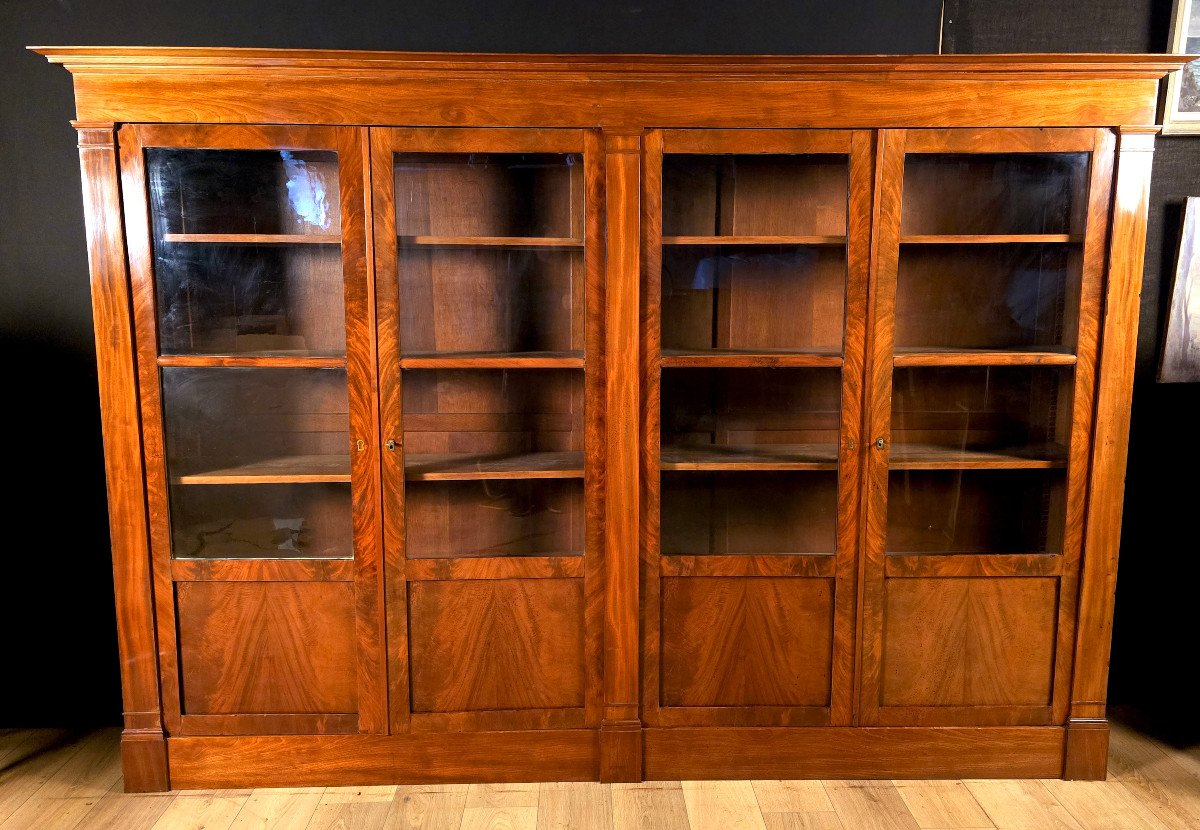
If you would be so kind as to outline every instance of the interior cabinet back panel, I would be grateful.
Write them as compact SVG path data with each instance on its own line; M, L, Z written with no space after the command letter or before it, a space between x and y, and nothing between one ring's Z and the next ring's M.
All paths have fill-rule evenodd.
M243 714L353 713L358 709L355 654L353 585L345 582L317 583L283 582L250 583L184 582L176 586L184 715Z

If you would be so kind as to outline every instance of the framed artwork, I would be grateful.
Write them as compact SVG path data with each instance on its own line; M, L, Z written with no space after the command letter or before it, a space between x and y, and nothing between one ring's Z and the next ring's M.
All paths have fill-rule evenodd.
M1195 62L1169 76L1163 110L1163 133L1168 134L1200 134L1200 66ZM1173 15L1170 52L1200 56L1200 3L1195 0L1175 0Z
M1173 290L1168 314L1162 359L1158 380L1162 382L1200 382L1200 255L1198 233L1200 222L1200 197L1188 197L1186 204Z

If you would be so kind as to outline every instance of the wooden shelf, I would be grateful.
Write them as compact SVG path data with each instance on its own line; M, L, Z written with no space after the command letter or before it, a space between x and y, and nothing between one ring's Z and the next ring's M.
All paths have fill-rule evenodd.
M234 466L192 472L172 478L172 484L189 485L281 484L312 483L347 483L351 481L349 455L298 455L261 460Z
M789 352L782 353L747 350L719 350L692 352L679 350L663 350L660 359L660 366L665 367L729 368L752 367L839 367L843 364L842 356L835 351Z
M579 452L532 452L499 456L493 455L419 454L405 456L405 478L409 481L454 481L504 479L551 479L582 478L584 474L583 454Z
M846 244L846 237L842 235L820 235L774 236L750 235L739 236L731 235L707 235L703 236L663 236L660 242L664 245L687 246L793 246L841 246Z
M1065 468L1067 452L1064 446L1056 444L1045 444L989 450L975 450L926 444L893 444L890 451L889 470L954 470L977 469L1042 469Z
M167 233L162 236L162 242L176 243L238 244L251 245L274 244L318 244L323 245L340 244L341 236L334 234L301 234L193 233Z
M580 249L584 247L584 240L570 237L506 237L484 236L443 236L420 235L416 236L398 236L401 246L426 247L469 247L524 248Z
M401 367L405 369L498 369L581 368L585 365L582 351L563 351L559 352L467 352L455 353L433 352L411 353L401 358Z
M900 238L900 244L1034 244L1057 243L1080 243L1085 238L1081 235L1065 234L973 234L953 235L932 234L928 235L905 235Z
M255 367L260 368L343 368L347 365L345 357L310 357L279 354L259 354L240 355L164 355L157 358L157 363L160 367L231 368Z
M894 366L899 367L1004 366L1073 365L1078 361L1076 355L1062 351L924 348L895 349Z
M746 446L705 445L697 446L665 446L661 448L660 469L667 471L779 471L802 470L824 471L838 469L837 444L773 444Z

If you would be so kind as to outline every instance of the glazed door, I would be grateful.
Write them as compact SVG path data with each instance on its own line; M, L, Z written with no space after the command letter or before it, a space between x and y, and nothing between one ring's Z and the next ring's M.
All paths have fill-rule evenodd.
M372 129L375 249L383 455L391 725L392 732L569 728L599 725L602 600L600 577L600 412L592 405L602 393L600 178L595 135L576 130L466 129Z
M133 289L165 723L175 735L381 732L386 729L380 533L376 510L378 466L376 404L372 391L373 353L365 263L365 131L348 128L130 125L120 131L124 199Z
M862 723L888 725L1043 724L1064 722L1068 703L1114 137L1104 130L918 130L881 132L882 160L869 374L868 491L862 651Z
M644 365L643 392L643 711L647 725L826 725L852 722L862 377L872 182L871 133L863 131L659 131L648 135L644 201L646 260L643 284Z

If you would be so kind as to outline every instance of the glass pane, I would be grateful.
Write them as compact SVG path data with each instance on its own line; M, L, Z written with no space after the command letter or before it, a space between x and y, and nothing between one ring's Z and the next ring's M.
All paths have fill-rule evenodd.
M889 475L887 550L894 553L938 554L1017 553L1058 553L1062 551L1066 471L1034 469L992 470L914 470L892 471Z
M582 157L577 154L475 154L397 154L394 159L397 234L401 237L425 236L452 237L549 237L582 239L583 216Z
M895 306L895 344L898 351L917 349L977 349L1071 351L1076 343L1082 246L1075 244L1002 244L998 245L906 245L901 248Z
M848 159L843 155L666 155L663 160L663 236L762 236L845 235L847 226L848 182Z
M176 556L248 557L323 557L352 555L348 405L344 369L247 368L163 368L161 376L173 536Z
M1087 198L1088 153L1043 154L913 154L905 160L901 235L981 234L1083 234Z
M837 507L837 472L738 472L716 473L690 472L663 472L661 492L661 552L665 555L834 553L835 547Z
M488 480L410 482L406 490L406 514L405 533L408 558L476 557L481 556L580 556L584 547L584 508L582 479L496 479Z
M577 154L396 154L394 161L402 352L409 355L427 353L471 353L580 352L583 348L584 300L584 191L582 157Z
M263 354L342 355L345 350L338 174L335 152L186 150L151 148L147 157L160 347L163 354L247 353Z
M931 464L974 463L1015 463L1040 460L1063 465L1069 440L1072 394L1072 372L1070 367L1015 367L904 368L895 370L893 384L892 441L891 466L905 465L916 468Z
M251 558L350 558L352 554L352 530L350 485L346 483L311 483L300 485L255 484L251 485L199 486L172 485L170 494L173 551L176 558L238 559Z
M428 247L402 247L399 252L401 351L406 354L482 352L514 353L583 351L583 250L476 248L452 249Z
M750 350L757 351L780 350L840 353L842 347L846 273L844 247L788 246L720 246L684 245L664 246L662 258L662 351Z
M825 468L835 470L840 419L840 392L841 378L840 369L708 369L674 368L662 371L661 410L662 463L665 470L672 464L686 469L697 463L784 463L789 459L808 465L829 465Z
M489 556L552 556L583 554L584 399L582 370L523 370L412 370L404 373L403 391L405 472L406 548L409 558Z

